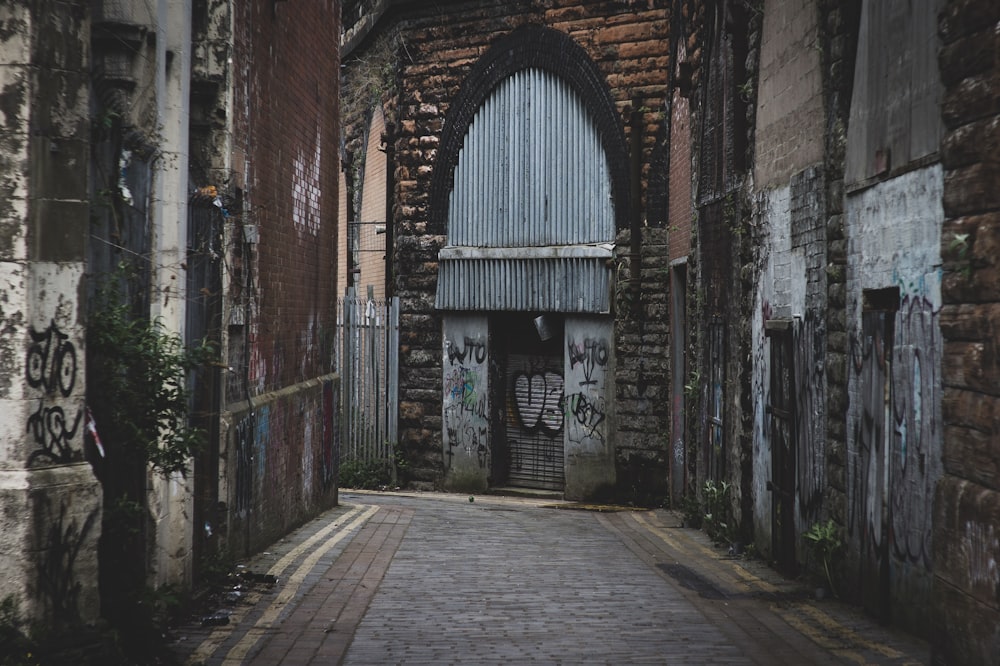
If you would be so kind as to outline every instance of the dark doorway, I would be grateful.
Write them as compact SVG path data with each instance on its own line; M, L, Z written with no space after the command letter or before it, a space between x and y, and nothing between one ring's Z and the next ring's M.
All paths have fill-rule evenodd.
M767 409L770 419L771 441L771 478L768 487L772 494L771 534L773 555L779 569L793 576L796 572L796 535L794 514L796 485L795 376L793 345L793 322L789 320L769 320L766 333L770 343L770 388Z
M496 314L491 319L491 338L497 352L497 366L494 372L494 404L503 410L494 433L495 451L494 482L519 487L562 491L564 486L564 327L561 315L543 315L505 312Z

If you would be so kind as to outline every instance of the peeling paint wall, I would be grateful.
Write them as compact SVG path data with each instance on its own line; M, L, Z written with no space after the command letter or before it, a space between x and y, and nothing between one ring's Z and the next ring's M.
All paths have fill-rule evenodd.
M585 498L608 490L615 482L615 453L614 438L616 421L613 407L615 403L610 392L614 375L614 362L612 321L608 318L588 317L567 317L565 328L564 418L566 426L565 441L565 495L569 498Z
M456 314L444 317L443 408L443 423L442 434L444 442L445 487L461 491L481 491L486 489L492 472L492 437L490 427L490 356L488 318L484 315L463 315Z
M81 302L89 206L87 188L89 140L87 13L82 3L66 2L54 12L34 4L6 3L0 8L0 182L0 366L0 557L0 568L7 573L0 582L0 599L13 597L27 617L56 628L75 622L96 620L98 613L96 542L100 532L101 494L89 465L83 462L85 415L84 317Z
M847 534L851 565L860 581L876 581L883 588L865 599L866 606L878 614L890 614L908 627L928 627L932 564L931 521L935 487L942 474L942 376L943 344L939 319L941 309L940 232L942 221L943 172L939 164L908 173L848 197L845 211L849 242L847 282L849 326L851 349L848 382L849 396L847 444ZM872 292L887 294L887 303L865 304L877 297Z

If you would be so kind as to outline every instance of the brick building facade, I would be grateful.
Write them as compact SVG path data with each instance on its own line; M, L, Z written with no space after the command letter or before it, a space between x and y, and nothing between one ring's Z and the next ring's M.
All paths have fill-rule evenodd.
M662 497L666 490L666 447L668 418L665 211L649 208L665 201L666 173L650 167L665 151L666 70L670 58L667 11L651 2L516 3L454 2L423 9L416 3L345 4L345 99L352 101L344 120L349 173L363 168L361 150L372 107L384 112L393 165L390 290L401 301L400 442L409 460L412 483L470 489L514 483L554 488L576 497L613 493ZM477 140L488 146L490 117L482 110L501 102L495 93L538 105L559 97L566 105L549 111L596 133L598 144L574 147L580 133L554 140L534 154L553 170L607 162L605 175L579 176L612 193L606 232L595 236L570 226L559 241L532 239L531 193L482 212L481 226L514 229L515 208L523 206L528 236L464 242L459 221L451 191L460 192L479 159L497 183L505 171L548 176L524 154L507 156L498 170L489 153L459 152ZM556 288L558 304L540 301L514 278L516 271L565 271L565 281L609 286L612 271L618 279L612 296L565 285ZM556 342L544 345L531 321L539 316L556 330ZM477 286L473 277L492 261L502 266L494 282ZM385 82L359 101L355 91L367 91L374 59ZM579 378L586 390L569 391L572 372L585 366L598 375ZM565 195L549 189L553 209L569 207ZM491 291L510 290L508 303L490 305ZM568 267L575 262L589 267L598 282ZM574 164L566 148L591 157ZM575 340L580 356L575 362L566 350ZM518 74L533 78L518 89ZM564 393L577 410L564 409ZM585 198L587 187L569 197Z
M737 2L681 3L674 13L684 24L686 61L677 64L690 101L695 202L699 215L687 271L689 298L701 298L706 307L685 309L689 328L702 332L690 340L689 373L711 383L698 397L688 393L687 449L697 455L695 477L733 484L731 512L759 549L788 571L815 568L802 535L813 526L832 520L843 540L843 558L837 568L842 594L882 619L929 636L939 663L990 663L997 658L995 563L1000 545L994 533L996 421L991 412L994 333L991 321L992 260L987 258L997 202L983 184L997 177L987 156L996 136L996 41L983 26L997 26L997 11L983 2L866 3L769 2L753 7Z
M335 38L339 33L340 3L326 1L300 6L265 2L233 3L231 8L234 30L229 84L233 97L229 154L219 156L230 168L226 191L238 202L227 231L229 257L236 270L226 275L221 313L230 369L222 399L220 439L224 461L215 491L227 505L229 530L224 544L233 553L257 550L308 517L335 503L339 403L332 354L336 337L339 143L339 54Z
M8 2L0 4L0 65L4 72L3 209L0 238L2 357L0 440L0 512L3 516L0 562L9 574L0 587L4 607L57 632L105 615L133 640L138 595L163 585L189 586L204 563L220 555L243 555L262 546L337 501L338 384L333 368L336 310L340 4L330 0L300 6L266 1L225 1L192 3ZM135 396L102 394L106 386L91 384L109 358L97 356L89 335L105 317L98 288L109 277L137 330L147 321L163 340L212 343L216 360L192 375L190 425L205 430L205 447L167 472L151 467L149 450L124 437L110 406ZM144 376L146 360L122 343L111 354L134 362L119 374L176 389L160 376Z

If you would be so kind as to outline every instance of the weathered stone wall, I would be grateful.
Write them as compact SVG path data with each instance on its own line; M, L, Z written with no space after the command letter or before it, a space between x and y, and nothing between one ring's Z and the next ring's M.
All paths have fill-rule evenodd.
M0 600L14 599L22 616L56 628L98 618L96 543L100 532L101 494L89 465L83 462L85 418L84 315L82 304L88 222L89 96L89 17L84 2L39 3L6 3L0 10L0 138L0 351L0 567L6 573L0 583Z
M597 2L543 3L524 1L500 4L482 2L440 3L431 11L411 6L387 10L366 42L345 57L348 80L355 60L361 62L380 36L398 33L398 94L387 100L388 116L394 119L395 188L393 289L401 299L400 440L411 460L412 479L418 483L435 484L442 475L442 392L441 319L434 309L438 251L447 241L439 212L430 209L433 170L444 168L438 154L446 118L464 80L492 44L525 24L543 25L569 36L593 61L612 97L618 116L615 121L623 134L632 110L640 112L643 184L650 180L649 164L662 134L669 54L667 11L654 2ZM665 255L665 238L649 227L643 233L638 303L617 308L618 422L629 426L618 434L619 463L661 485L665 484L665 446L667 430L666 311L667 271L650 257ZM619 255L629 247L627 201L616 201L620 221ZM617 164L618 176L627 178L628 164ZM623 258L620 276L629 276L628 262ZM554 61L548 64L553 70L572 66ZM348 146L356 145L357 134L347 134ZM643 218L655 217L644 209Z
M934 583L932 648L935 664L993 664L1000 659L1000 460L1000 348L1000 195L997 157L1000 151L1000 5L990 0L950 0L940 15L939 29L943 44L938 60L945 91L941 109L946 132L940 149L944 173L944 227L941 237L941 253L945 260L941 296L940 326L943 337L943 477L937 488L934 506Z
M823 369L826 374L826 480L824 509L837 524L846 525L846 463L845 459L847 395L847 362L849 349L846 322L846 284L847 242L844 229L844 177L846 142L846 127L850 106L861 1L820 0L818 4L819 15L824 18L819 24L819 42L822 58L826 129L824 151L824 165L827 182L826 252L827 308L825 319L827 350Z
M687 361L691 376L685 387L688 418L686 433L691 480L701 495L705 482L729 484L731 520L737 527L732 537L749 538L753 529L753 402L751 393L753 292L760 268L752 224L750 168L754 152L755 106L753 102L761 34L760 13L741 3L686 3L679 10L686 21L683 35L688 62L681 83L690 85L693 197L697 213L692 250L688 263L689 347Z
M756 129L754 137L755 239L758 244L760 273L754 291L752 392L754 408L753 501L756 544L761 551L772 555L772 506L782 495L768 489L767 482L781 486L772 471L776 435L771 407L780 396L773 395L771 357L783 343L790 345L793 370L788 395L794 396L794 417L789 424L796 467L795 488L780 488L794 495L788 506L794 513L795 534L800 534L820 516L825 479L824 448L820 445L825 439L825 377L822 371L825 348L826 270L826 181L822 163L824 145L823 76L820 53L816 48L820 15L815 4L770 2L764 5L756 95ZM766 327L771 319L789 322L790 338L766 337ZM799 541L777 546L796 553Z

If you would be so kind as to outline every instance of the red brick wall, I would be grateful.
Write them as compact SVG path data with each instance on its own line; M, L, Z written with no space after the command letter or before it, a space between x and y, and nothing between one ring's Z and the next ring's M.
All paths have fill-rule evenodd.
M1000 344L1000 180L1000 58L1000 6L993 0L950 0L945 6L939 23L943 45L938 59L945 92L941 107L946 131L940 151L945 171L944 205L946 220L942 234L942 256L945 262L942 292L941 328L945 341L943 365L944 399L944 477L938 484L934 515L934 610L936 631L932 637L934 663L993 664L1000 653L1000 500Z
M385 249L386 233L378 233L378 225L385 226L386 208L387 162L385 151L380 149L382 135L385 130L384 117L382 113L375 113L369 128L361 194L360 216L357 227L358 247L359 251L357 259L360 272L356 275L355 282L359 296L366 296L368 287L372 287L373 296L378 299L385 297Z
M690 104L676 89L673 93L671 113L669 176L669 212L668 216L669 234L669 255L671 260L687 257L691 249L691 227L693 211L691 180L691 127Z
M242 210L231 218L228 234L239 245L247 230L256 230L256 242L233 253L230 272L230 307L243 309L243 321L227 312L230 347L245 346L245 353L229 354L241 362L230 370L247 383L248 395L229 394L227 467L231 551L236 552L264 544L336 501L335 473L336 469L336 383L331 378L336 327L339 158L339 2L322 0L300 3L257 0L234 3L233 104L233 166L242 194Z
M293 4L260 0L247 6L236 3L236 24L241 30L234 55L237 100L234 143L246 153L245 223L258 225L260 239L256 264L258 316L252 342L251 366L256 392L271 391L331 371L330 349L322 343L331 334L335 319L333 284L336 258L339 154L338 115L338 56L335 35L339 34L339 4L327 1Z

